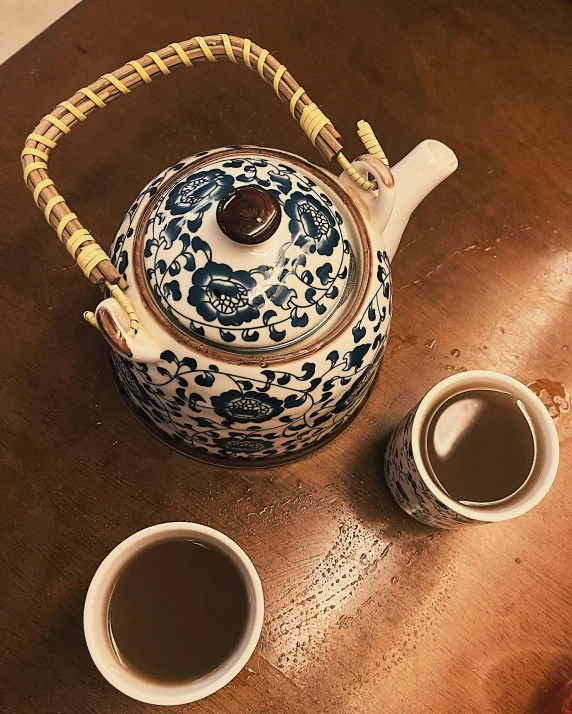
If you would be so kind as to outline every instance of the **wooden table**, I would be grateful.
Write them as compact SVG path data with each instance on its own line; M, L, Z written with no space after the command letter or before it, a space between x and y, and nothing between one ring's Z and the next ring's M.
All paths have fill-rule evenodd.
M572 674L571 513L572 422L567 390L572 383L572 151L572 8L566 0L530 3L519 0L443 0L367 2L222 2L218 0L120 3L115 0L86 0L0 68L0 218L0 294L2 341L0 549L0 711L21 714L159 712L126 698L104 682L89 657L82 634L82 602L97 564L119 541L142 527L168 520L195 520L225 531L245 548L261 572L267 607L262 641L245 671L216 696L180 710L210 713L463 714L544 712L544 696ZM345 434L310 458L275 470L234 472L194 463L152 439L125 408L112 382L103 341L80 317L99 300L39 214L22 182L18 157L26 135L51 107L103 73L172 41L221 30L247 36L278 54L345 135L348 157L361 153L354 122L365 117L376 130L392 163L427 136L443 140L458 153L460 168L416 211L395 259L395 318L382 375L366 408ZM563 448L556 487L535 511L511 523L441 533L407 518L394 503L382 480L382 452L391 428L431 385L453 372L472 368L500 370L532 384L552 407ZM123 214L141 187L168 164L199 150L238 142L280 147L320 161L302 133L262 84L231 65L204 66L176 74L109 107L63 140L51 163L54 179L72 207L107 247Z

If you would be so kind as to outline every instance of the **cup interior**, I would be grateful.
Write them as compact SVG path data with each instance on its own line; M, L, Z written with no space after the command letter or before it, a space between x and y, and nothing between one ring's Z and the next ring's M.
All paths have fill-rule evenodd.
M89 587L84 610L84 629L87 645L93 660L103 676L116 688L134 699L150 704L175 705L190 703L210 695L231 681L245 665L252 654L260 637L263 619L263 594L260 579L250 559L236 543L223 534L211 528L193 523L180 522L162 524L139 531L118 545L101 563ZM108 608L115 585L126 564L136 555L149 546L178 539L191 539L222 551L233 561L243 578L246 585L249 607L244 633L233 654L216 670L203 677L189 682L172 684L149 680L121 664L114 650L110 635L108 621Z
M475 520L488 522L506 520L525 513L541 501L552 485L558 468L559 454L558 436L552 418L540 399L522 383L509 376L487 370L473 370L450 376L433 387L421 401L414 418L412 432L412 446L415 462L426 487L444 504L454 511ZM477 389L493 389L510 393L523 403L533 433L535 444L535 460L530 477L521 488L512 495L494 504L479 506L466 506L452 499L429 472L425 464L422 441L427 424L438 408L448 399L460 393Z

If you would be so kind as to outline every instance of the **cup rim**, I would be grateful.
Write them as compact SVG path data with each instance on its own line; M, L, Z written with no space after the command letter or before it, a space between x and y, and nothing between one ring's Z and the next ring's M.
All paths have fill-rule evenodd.
M182 521L158 524L138 531L119 543L103 560L94 574L87 593L84 608L84 632L89 652L96 666L105 679L118 690L136 700L155 705L178 705L190 703L209 696L229 683L244 667L252 655L259 640L263 624L264 602L261 580L251 560L238 544L220 531L200 524ZM125 564L148 545L176 538L181 535L193 538L218 548L227 554L239 569L245 581L249 596L250 610L244 634L234 653L215 671L190 683L178 684L160 684L145 679L128 670L120 664L113 650L108 633L108 606L112 591L118 576Z
M420 475L425 485L438 500L453 511L474 521L489 522L497 522L507 520L528 512L544 498L553 484L557 472L559 460L559 444L557 431L551 416L540 398L520 381L510 376L490 370L469 370L446 377L431 388L419 403L413 420L411 439L414 460ZM461 388L464 383L472 383L482 381L482 385L467 387L471 389L502 388L518 397L524 404L529 414L534 416L535 424L539 425L545 440L546 458L533 490L519 499L517 495L500 504L474 507L465 506L454 500L436 483L427 470L420 448L422 428L427 418L439 403L439 400L456 386Z

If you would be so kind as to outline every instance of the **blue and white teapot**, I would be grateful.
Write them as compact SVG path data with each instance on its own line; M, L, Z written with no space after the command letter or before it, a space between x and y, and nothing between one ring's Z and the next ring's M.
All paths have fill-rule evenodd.
M214 35L173 44L127 65L76 94L39 125L25 147L47 152L61 123L71 126L83 115L139 84L191 62L229 60L257 69L282 100L290 102L291 112L324 155L337 158L345 171L339 178L290 153L244 145L198 153L168 168L146 186L126 214L108 256L118 276L101 280L111 293L89 317L113 348L112 361L120 390L136 415L153 433L178 450L202 460L237 466L245 463L264 466L302 456L340 433L364 405L382 362L390 325L392 298L390 264L410 215L419 202L458 166L454 153L438 141L426 140L390 170L368 124L359 132L370 152L350 164L338 148L339 135L282 66L264 50L242 38ZM60 229L66 207L56 202L49 217L85 272L97 253L92 239L83 244L73 218ZM57 194L48 187L34 192L41 209ZM30 169L25 179L34 190L42 180L42 169ZM38 160L37 152L23 157L25 167Z

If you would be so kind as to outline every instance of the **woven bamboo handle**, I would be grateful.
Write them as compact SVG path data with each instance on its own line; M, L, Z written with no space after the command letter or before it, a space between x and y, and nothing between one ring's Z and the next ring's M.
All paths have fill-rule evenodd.
M220 34L198 37L179 43L173 43L157 52L149 52L138 60L129 62L114 72L103 76L58 105L51 114L46 115L28 137L22 155L24 180L32 193L34 200L84 273L94 283L106 286L126 311L130 321L129 336L135 336L139 328L139 320L131 302L123 291L128 287L103 250L67 205L48 175L47 164L50 154L64 134L98 108L103 108L113 100L141 85L150 83L155 76L170 74L173 69L198 63L225 60L245 65L272 86L279 99L288 103L292 117L297 120L308 137L328 162L335 157L349 177L365 190L376 190L377 184L360 175L342 153L341 137L329 120L288 72L270 53L247 39ZM368 152L388 165L386 157L369 125L363 121L358 123L358 134ZM86 313L86 319L97 326L93 313Z

